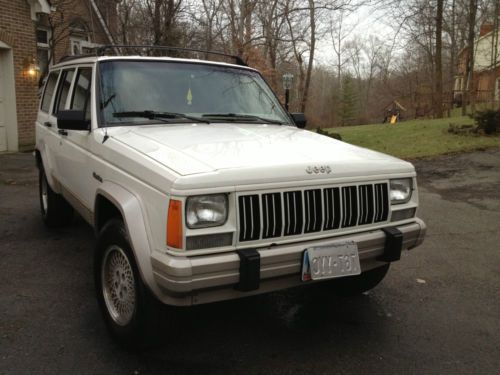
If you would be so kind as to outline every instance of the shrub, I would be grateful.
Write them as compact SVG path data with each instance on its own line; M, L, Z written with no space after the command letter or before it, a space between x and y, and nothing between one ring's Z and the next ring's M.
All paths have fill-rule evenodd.
M480 130L484 131L485 134L493 134L500 131L500 110L485 110L477 113L474 117L477 125Z
M342 138L340 134L338 133L330 133L326 131L325 131L319 127L316 130L317 134L324 135L338 140L342 140Z

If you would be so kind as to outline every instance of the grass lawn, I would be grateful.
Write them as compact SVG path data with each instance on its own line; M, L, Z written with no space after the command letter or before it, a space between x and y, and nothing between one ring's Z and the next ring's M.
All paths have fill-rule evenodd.
M395 125L385 124L364 125L358 126L329 128L324 130L341 134L343 141L378 151L405 159L411 159L436 156L444 154L482 149L490 147L500 147L500 136L455 135L447 132L448 127L451 122L457 125L473 124L473 120L468 117L453 117L452 118L425 120L416 120L404 121Z

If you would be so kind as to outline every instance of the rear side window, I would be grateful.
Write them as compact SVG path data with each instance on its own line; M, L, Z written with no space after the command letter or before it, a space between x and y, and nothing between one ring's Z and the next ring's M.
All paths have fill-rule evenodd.
M66 102L69 92L74 74L74 70L64 70L62 73L58 88L54 110L54 112L56 115L59 111L64 110Z
M52 72L49 76L46 84L45 89L42 100L41 110L45 112L49 112L50 108L50 104L52 100L54 93L59 73L58 71L56 72Z
M85 119L90 120L90 102L91 88L92 68L80 68L77 73L76 82L73 90L73 94L71 100L70 109L84 111L86 115L85 114Z

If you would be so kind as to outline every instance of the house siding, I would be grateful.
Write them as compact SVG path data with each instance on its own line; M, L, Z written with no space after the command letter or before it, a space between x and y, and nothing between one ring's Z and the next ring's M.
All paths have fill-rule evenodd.
M85 0L59 0L58 2L52 1L58 10L51 15L52 24L59 26L53 28L53 36L57 39L57 43L54 49L54 61L58 62L65 56L69 55L71 46L70 37L71 37L69 25L73 22L79 20L84 22L88 28L88 34L92 42L98 44L110 44L105 32L97 16L93 10L89 1ZM109 28L112 31L116 29L117 16L116 13L116 0L99 1L95 0Z
M491 102L495 100L495 85L500 75L500 58L496 58L496 66L492 65L492 39L495 34L495 31L490 31L476 40L475 45L474 73L472 82L475 95L475 102ZM457 74L454 87L455 93L455 99L461 104L462 93L466 88L459 84L461 81L465 85L466 77L465 78L468 49L464 48L458 55L457 68ZM497 49L500 54L500 41L497 39ZM495 105L499 104L497 99Z
M34 123L36 116L38 105L38 82L36 78L27 77L23 75L25 65L36 56L36 47L35 24L31 18L31 8L26 0L0 0L0 32L0 40L12 48L14 64L14 75L17 109L18 149L22 151L32 148L34 143Z
M109 41L95 13L91 8L88 0L53 0L49 2L57 9L49 15L39 14L37 22L31 19L31 8L27 0L0 0L0 41L11 47L13 54L17 120L18 148L21 152L34 149L35 139L35 123L39 102L39 79L35 77L28 77L25 73L26 65L33 61L37 56L36 30L38 26L50 27L51 24L56 26L51 31L56 38L52 51L52 63L56 63L63 57L70 54L70 33L69 26L76 18L86 23L91 42L101 44L109 44ZM116 0L96 0L96 1L104 16L113 36L116 23Z

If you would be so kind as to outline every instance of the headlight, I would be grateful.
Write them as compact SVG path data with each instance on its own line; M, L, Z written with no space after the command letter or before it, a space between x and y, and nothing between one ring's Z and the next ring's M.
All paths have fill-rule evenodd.
M402 179L396 179L390 180L390 198L391 204L400 204L408 202L410 200L412 192L412 178L404 178Z
M219 194L217 195L195 196L187 198L186 209L186 221L188 228L194 229L195 228L202 228L222 225L226 222L228 213L228 205L227 196L224 194Z

